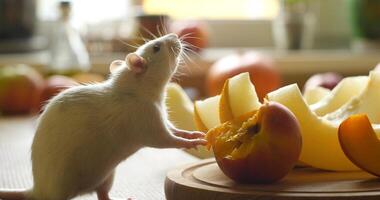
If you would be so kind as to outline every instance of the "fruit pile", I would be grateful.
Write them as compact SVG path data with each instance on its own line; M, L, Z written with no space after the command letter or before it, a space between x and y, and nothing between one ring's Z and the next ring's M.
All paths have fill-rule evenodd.
M222 171L229 177L238 182L263 183L269 183L277 181L284 177L298 162L314 168L333 171L344 171L363 170L380 177L380 125L380 110L378 106L380 99L380 71L371 71L369 76L359 76L343 78L332 90L317 87L305 89L304 96L296 84L285 86L269 93L264 99L264 103L260 103L248 73L243 73L228 79L225 83L221 94L194 103L194 123L198 130L207 132L208 148L212 149L217 162ZM307 103L306 99L313 99Z
M249 183L253 182L268 183L279 180L285 176L294 166L298 160L301 152L302 142L300 126L296 118L288 108L276 102L267 102L261 104L256 94L255 88L250 80L249 73L242 73L227 80L220 95L201 101L197 101L194 106L195 113L194 114L195 121L200 130L207 131L207 138L209 145L213 149L216 160L220 168L227 176L236 181ZM206 111L214 110L213 115L209 115ZM214 118L214 122L210 123L210 118Z
M37 113L46 102L48 100L63 90L79 83L95 82L105 80L102 76L96 74L84 73L80 73L70 77L59 75L55 75L45 78L40 73L30 66L24 65L16 65L14 66L8 66L0 67L0 115L7 115Z

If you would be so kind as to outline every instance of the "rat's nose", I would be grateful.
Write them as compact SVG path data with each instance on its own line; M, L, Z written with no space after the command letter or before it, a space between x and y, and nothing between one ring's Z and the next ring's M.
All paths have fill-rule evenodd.
M168 44L168 48L169 46L172 50L176 58L179 55L182 50L182 46L180 41L177 35L173 33L171 33L164 36L167 44Z
M171 33L165 36L167 37L167 38L174 41L174 40L178 40L178 38L177 34Z

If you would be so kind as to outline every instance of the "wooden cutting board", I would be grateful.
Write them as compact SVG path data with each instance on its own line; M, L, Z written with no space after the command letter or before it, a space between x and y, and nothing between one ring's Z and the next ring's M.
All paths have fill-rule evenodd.
M211 200L215 199L232 200L241 200L252 199L269 200L273 199L280 200L309 200L313 199L324 200L348 199L353 200L365 200L380 199L380 179L364 172L333 172L320 170L312 168L297 168L288 174L284 179L277 183L273 184L237 184L223 174L217 165L214 159L208 159L199 162L172 170L167 175L165 183L165 193L167 200Z

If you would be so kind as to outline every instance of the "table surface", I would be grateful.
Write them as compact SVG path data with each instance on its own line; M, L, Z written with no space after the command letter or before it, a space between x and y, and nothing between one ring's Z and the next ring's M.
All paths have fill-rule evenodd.
M170 169L199 160L199 159L192 156L178 149L163 149L143 148L130 157L119 165L116 171L116 175L113 187L111 191L111 197L118 199L124 199L129 198L134 199L165 199L164 190L164 181L167 173ZM30 149L36 125L36 117L14 117L10 118L0 118L0 188L29 188L33 185L32 180L30 153ZM91 194L75 198L75 200L85 200L96 199L96 194Z

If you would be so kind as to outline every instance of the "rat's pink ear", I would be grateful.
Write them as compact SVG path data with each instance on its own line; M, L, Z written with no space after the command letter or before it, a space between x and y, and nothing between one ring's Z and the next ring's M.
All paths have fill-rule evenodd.
M133 71L137 74L140 74L144 72L146 67L146 62L144 58L134 53L131 53L126 56L126 61L127 61L130 68Z
M126 67L126 62L122 60L116 60L112 62L109 67L110 72L113 73L118 69L124 67Z

